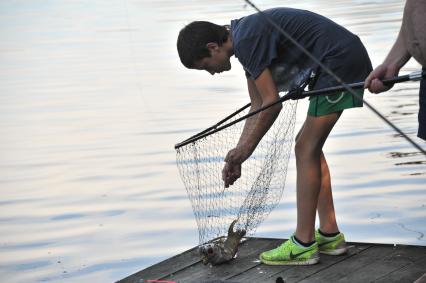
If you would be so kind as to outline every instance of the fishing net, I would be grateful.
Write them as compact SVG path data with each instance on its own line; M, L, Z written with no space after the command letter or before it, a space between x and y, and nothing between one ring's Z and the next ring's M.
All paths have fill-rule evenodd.
M244 127L244 121L236 123L229 127L177 148L177 164L194 212L198 227L200 245L226 235L232 221L237 220L236 229L245 229L248 235L252 235L259 225L279 202L283 193L287 170L288 161L292 147L297 101L289 101L284 103L281 112L272 126L262 139L249 159L242 164L241 176L230 188L225 188L221 173L224 165L224 158L229 151L236 146ZM225 122L229 123L247 114L249 110L245 110ZM252 118L256 118L257 114Z

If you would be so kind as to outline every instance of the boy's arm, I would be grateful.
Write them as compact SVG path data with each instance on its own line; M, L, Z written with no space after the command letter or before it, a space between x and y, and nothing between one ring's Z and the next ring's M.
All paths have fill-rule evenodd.
M262 104L262 99L256 87L254 80L248 77L247 78L247 85L248 91L250 98L251 104L249 112L250 113L260 108ZM256 114L246 119L243 131L237 144L237 147L243 145L243 144L247 139L251 130L253 129L257 119L258 115Z
M279 103L266 109L257 114L255 119L252 119L251 123L245 125L245 131L244 136L242 135L236 148L229 151L225 159L226 164L222 172L222 177L225 183L225 188L232 184L241 176L241 165L252 153L262 138L269 129L277 117L282 107L282 103ZM269 68L266 68L254 82L256 92L252 91L250 94L250 86L251 82L249 80L249 92L251 100L255 100L258 104L260 101L256 99L257 94L260 96L261 102L260 106L262 107L270 104L278 100L279 96Z
M279 114L282 108L282 104L279 103L267 108L256 115L257 117L256 122L254 126L250 132L244 144L248 148L250 153L246 160L254 150L262 138L266 133L272 125ZM261 99L261 103L260 107L263 107L275 102L279 99L278 90L277 92L276 86L272 78L272 74L267 67L261 74L254 82L258 93Z

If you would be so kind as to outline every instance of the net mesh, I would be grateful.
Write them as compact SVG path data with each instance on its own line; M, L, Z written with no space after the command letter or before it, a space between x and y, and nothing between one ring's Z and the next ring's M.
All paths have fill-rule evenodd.
M188 144L177 148L177 165L192 206L198 227L200 245L227 235L230 222L237 220L235 229L244 229L248 236L253 235L259 225L279 202L283 193L287 171L288 161L290 156L293 140L297 101L292 100L284 103L281 112L269 130L262 139L249 159L242 163L241 176L230 188L224 188L224 183L222 179L222 171L226 154L236 146L243 131L245 120ZM247 109L225 122L231 122L247 114L249 110ZM257 114L250 119L256 119Z

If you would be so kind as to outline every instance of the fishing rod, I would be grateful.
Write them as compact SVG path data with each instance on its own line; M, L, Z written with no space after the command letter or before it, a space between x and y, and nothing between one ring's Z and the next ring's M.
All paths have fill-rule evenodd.
M251 1L249 0L243 0L248 4L254 8L263 18L283 35L293 44L328 74L332 77L346 90L355 96L358 100L363 101L366 106L378 116L386 123L403 137L416 148L422 152L426 157L426 151L419 145L385 117L382 114L366 101L347 84L338 76L326 66L311 53L299 43L290 35L283 29L272 20Z
M307 91L301 91L301 89L295 89L290 91L275 101L243 116L227 124L220 126L225 122L238 114L250 106L251 102L245 105L233 113L224 118L214 125L179 143L175 145L175 149L176 149L203 138L229 127L266 109L276 104L284 102L291 99L296 100L308 97L330 94L336 92L349 89L342 85L315 90ZM388 79L381 81L386 85L392 85L392 84L410 81L417 81L423 78L426 78L426 71L419 70L421 71L416 71L409 74ZM364 86L364 82L358 82L345 85L353 89L362 89ZM426 152L420 147L419 148L426 156Z

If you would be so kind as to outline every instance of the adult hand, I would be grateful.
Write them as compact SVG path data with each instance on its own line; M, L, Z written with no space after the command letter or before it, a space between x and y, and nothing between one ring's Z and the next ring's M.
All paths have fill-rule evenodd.
M381 64L372 71L366 79L364 84L364 88L368 88L370 92L374 93L378 93L386 91L393 87L393 84L390 84L384 85L382 81L383 79L387 79L392 78L398 75L399 69L395 67L389 65Z

